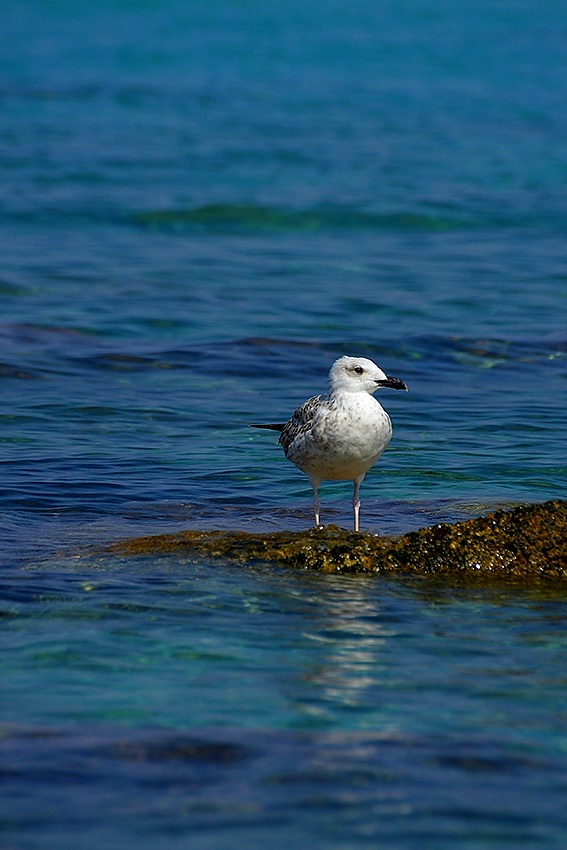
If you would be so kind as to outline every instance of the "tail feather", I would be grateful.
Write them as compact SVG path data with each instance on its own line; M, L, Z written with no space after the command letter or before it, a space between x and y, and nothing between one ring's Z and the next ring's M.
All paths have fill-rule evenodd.
M250 427L273 430L281 432L285 428L285 423L273 423L271 424L251 424Z

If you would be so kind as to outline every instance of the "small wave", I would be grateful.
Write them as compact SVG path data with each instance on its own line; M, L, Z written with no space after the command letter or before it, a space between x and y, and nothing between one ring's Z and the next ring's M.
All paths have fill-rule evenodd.
M27 380L35 379L39 377L38 373L23 367L21 365L4 362L0 362L0 379L7 378L13 378Z
M431 212L400 212L379 214L345 207L326 207L303 210L294 210L269 206L218 204L210 204L186 209L167 209L142 212L134 214L133 219L136 223L152 230L165 230L182 231L203 230L213 232L233 231L238 232L316 232L328 230L370 230L383 231L387 230L415 232L439 232L456 230L474 225L469 217Z

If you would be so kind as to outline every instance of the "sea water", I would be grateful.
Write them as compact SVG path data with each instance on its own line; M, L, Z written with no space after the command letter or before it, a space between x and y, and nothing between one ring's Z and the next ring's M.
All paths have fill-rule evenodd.
M566 254L566 35L563 3L500 2L298 3L102 0L98 4L6 0L0 30L0 184L2 259L0 270L0 392L2 578L0 828L6 848L232 848L242 847L426 850L562 850L566 844L565 773L567 767L565 593L547 587L481 586L390 578L310 575L258 563L245 566L168 556L125 559L90 553L90 546L125 537L185 529L300 530L312 524L309 481L282 456L274 435L248 428L257 421L284 421L306 397L325 390L329 366L342 353L370 357L409 385L410 393L380 393L395 425L392 445L362 485L362 527L376 534L393 534L521 503L565 497ZM348 527L351 522L349 483L322 486L322 520Z

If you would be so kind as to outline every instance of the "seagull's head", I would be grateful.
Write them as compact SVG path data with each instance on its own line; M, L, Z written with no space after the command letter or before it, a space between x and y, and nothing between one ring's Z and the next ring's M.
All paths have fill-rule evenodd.
M372 394L377 390L383 387L388 387L393 389L408 390L407 385L400 379L386 375L374 362L366 358L343 356L334 362L329 374L330 387L332 392L366 392Z

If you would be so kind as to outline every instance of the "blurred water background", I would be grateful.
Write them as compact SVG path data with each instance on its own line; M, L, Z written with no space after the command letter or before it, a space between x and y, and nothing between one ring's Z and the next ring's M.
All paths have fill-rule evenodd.
M166 558L125 562L74 557L90 543L181 528L302 529L312 523L309 482L280 454L274 435L249 429L250 422L284 420L300 401L325 389L329 365L340 354L362 354L409 383L410 394L382 393L396 429L391 447L363 484L362 525L375 533L396 533L513 504L565 497L567 27L563 2L413 0L268 4L259 0L78 0L5 0L0 29L0 409L2 576L2 820L6 848L231 848L249 846L463 850L564 848L566 829L565 596L545 589L438 587L414 581L297 575L258 564L247 569ZM324 521L350 525L350 485L328 484L322 490Z

